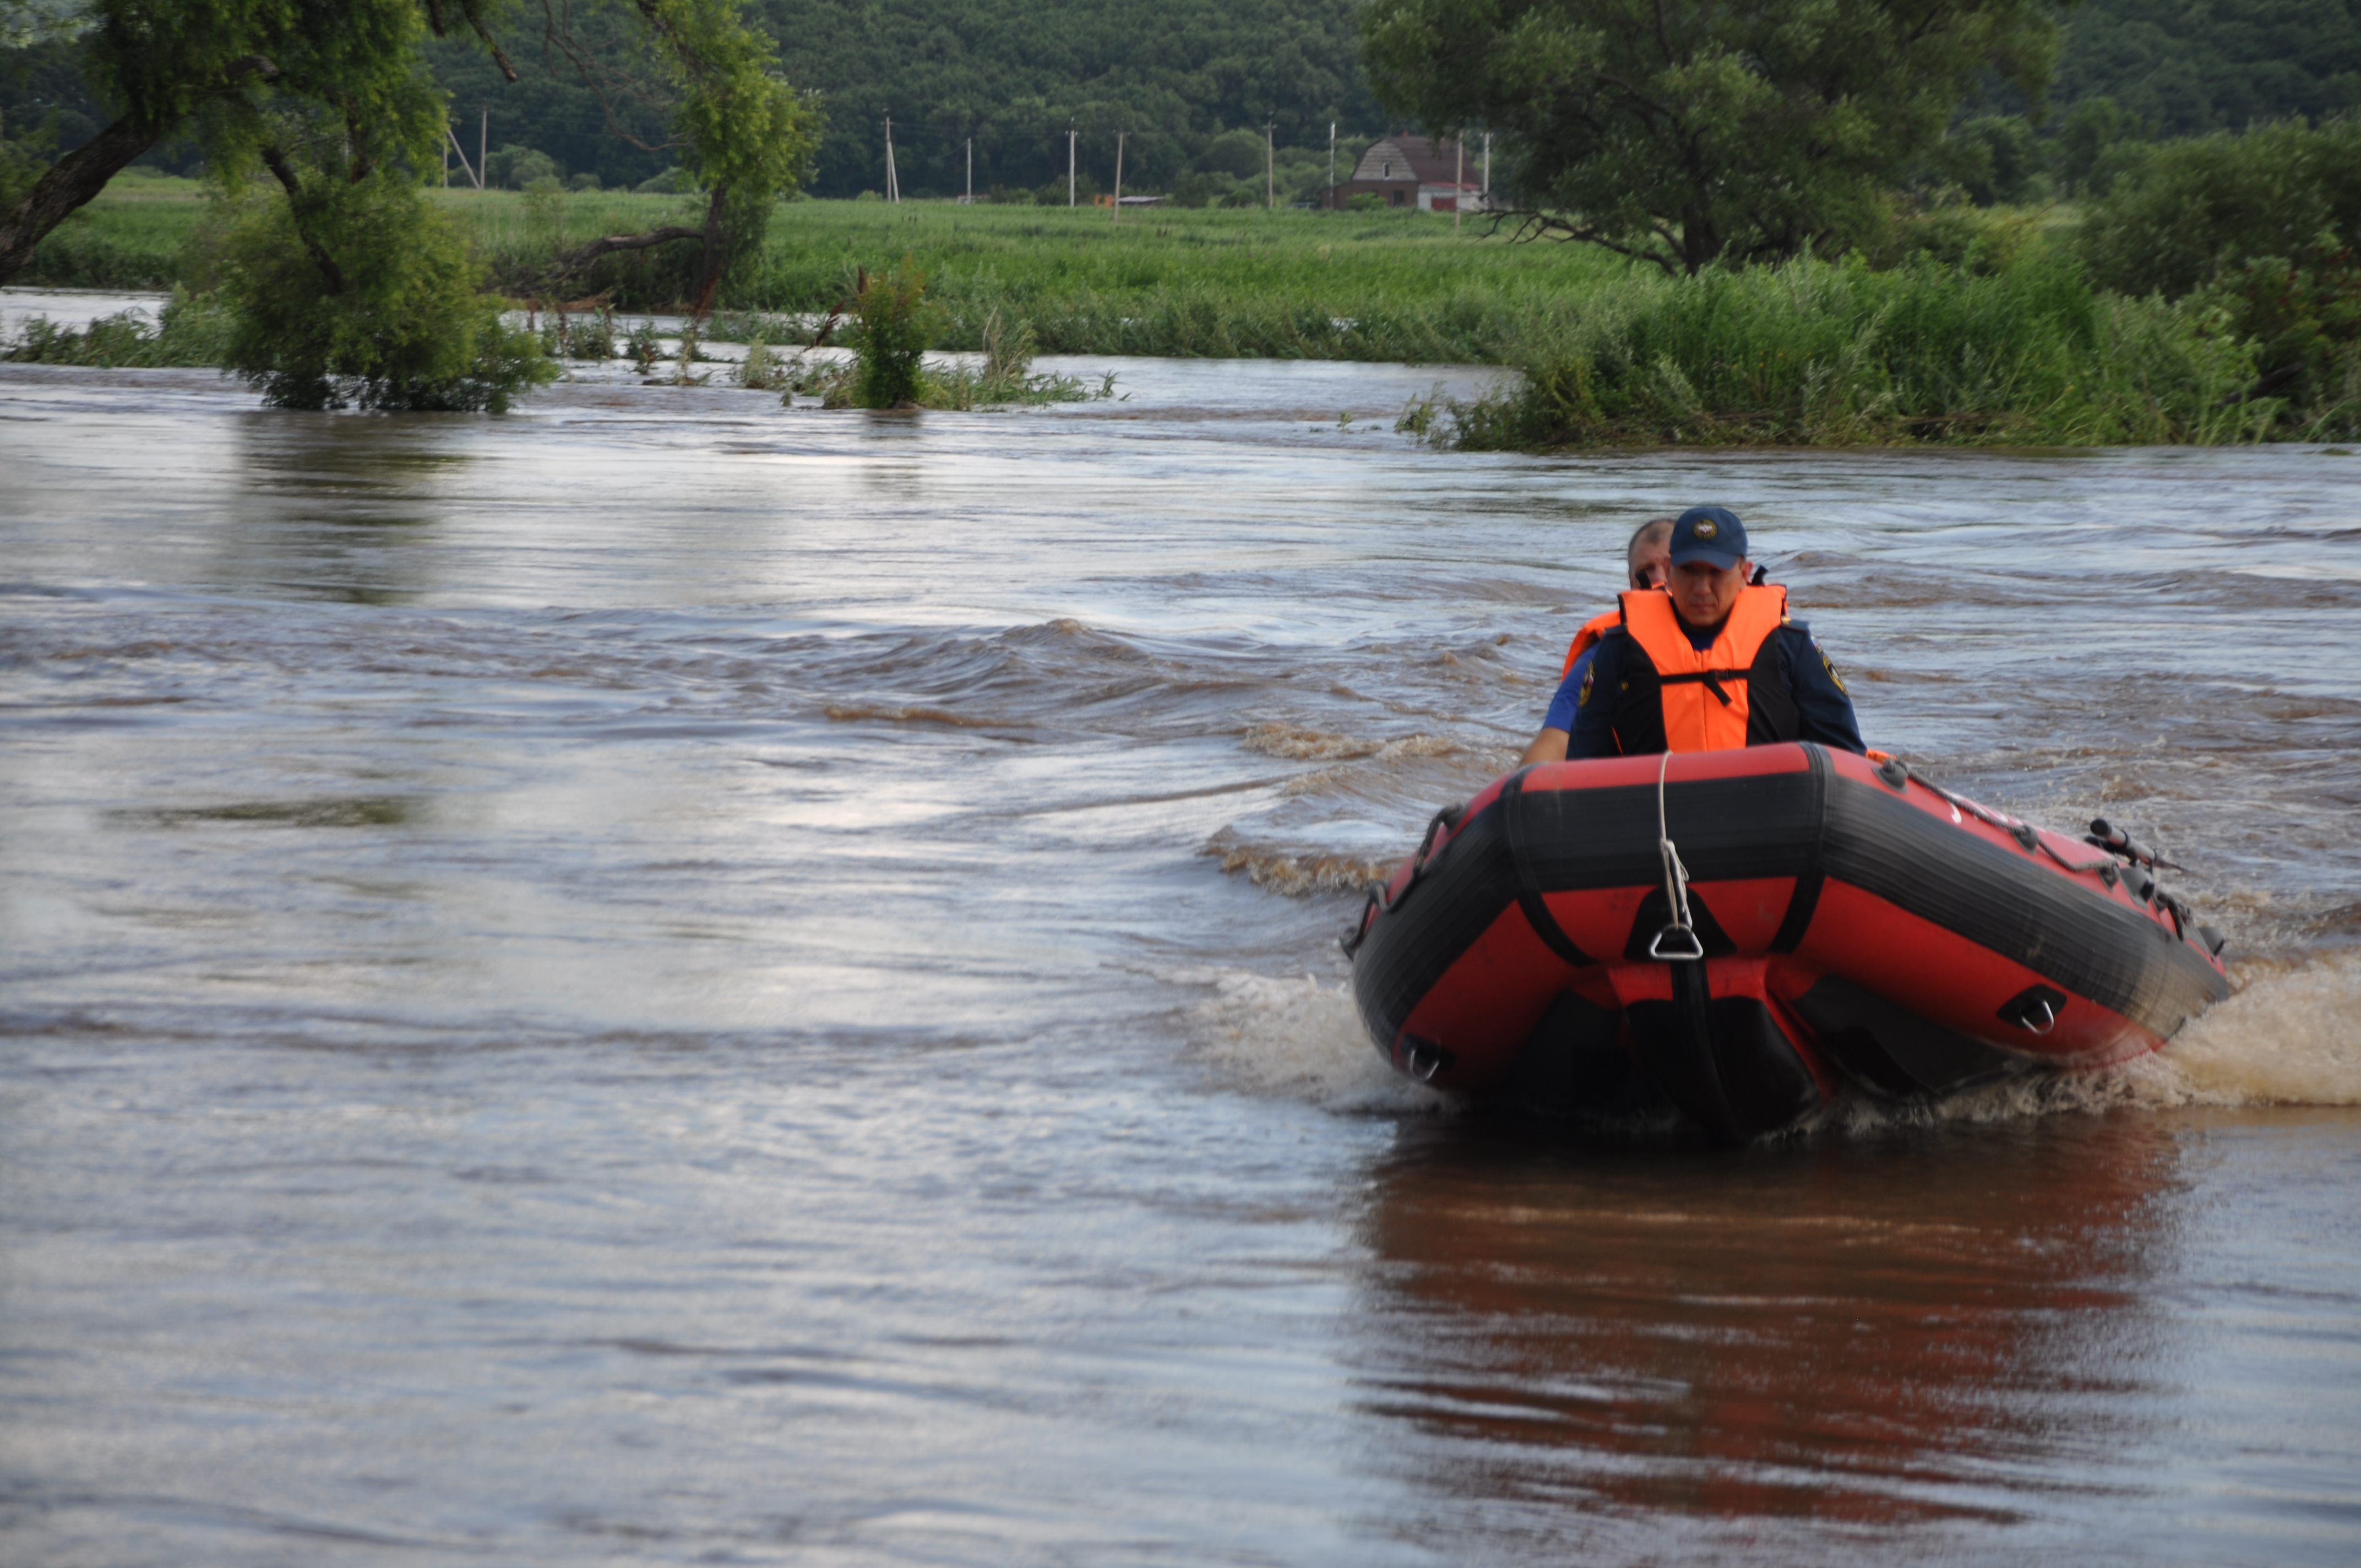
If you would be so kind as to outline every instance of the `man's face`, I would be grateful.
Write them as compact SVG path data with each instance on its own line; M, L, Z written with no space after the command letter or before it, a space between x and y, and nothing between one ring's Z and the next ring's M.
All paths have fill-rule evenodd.
M1729 615L1749 574L1749 563L1742 561L1726 570L1701 560L1692 560L1670 568L1670 588L1679 620L1700 631L1719 623Z
M1644 543L1634 551L1629 564L1630 586L1634 591L1662 587L1667 582L1669 571L1669 534Z

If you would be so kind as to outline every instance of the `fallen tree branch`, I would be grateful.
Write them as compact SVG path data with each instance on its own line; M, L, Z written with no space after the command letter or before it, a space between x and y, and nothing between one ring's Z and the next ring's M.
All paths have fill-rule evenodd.
M585 268L602 256L620 251L642 250L681 240L705 240L705 230L683 225L667 225L646 233L604 236L555 258L547 277L554 279L566 277Z

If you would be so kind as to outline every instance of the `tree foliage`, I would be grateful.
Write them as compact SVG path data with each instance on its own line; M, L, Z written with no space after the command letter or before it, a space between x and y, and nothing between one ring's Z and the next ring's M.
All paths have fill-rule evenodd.
M2162 137L2185 137L2300 115L2310 117L2361 110L2361 0L2084 0L2066 15L2066 39L2056 82L2056 97L2064 105L2105 96Z
M221 363L259 389L273 406L305 409L359 408L395 411L503 411L516 392L555 377L532 335L502 323L497 301L479 291L480 271L456 224L426 204L410 181L379 178L358 181L318 179L303 182L286 199L247 203L222 245L219 293L233 323Z
M1691 274L1718 260L1763 260L1862 241L1882 225L1886 192L1938 141L1973 83L1992 72L2036 94L2047 80L2057 34L2041 0L1770 0L1741 8L1688 0L1374 0L1364 19L1368 70L1383 102L1440 131L1483 125L1510 137L1514 188L1552 230Z
M2347 437L2361 427L2361 116L2312 127L2287 122L2257 127L2243 136L2221 134L2155 147L2092 205L2079 239L2094 280L2127 293L2197 298L2219 313L2226 334L2257 345L2258 371L2253 395L2281 398L2322 432Z
M299 186L314 179L418 181L439 166L449 107L423 62L428 33L470 33L503 74L515 75L494 34L506 18L501 0L346 0L333 6L295 0L93 0L73 20L83 76L114 119L44 173L0 222L0 281L14 273L40 237L163 137L186 129L201 140L211 171L234 190L266 169L300 209ZM642 52L668 90L668 119L678 159L708 192L708 223L678 236L704 242L703 291L709 295L723 268L758 243L769 205L805 177L819 127L818 106L778 77L774 46L743 20L738 0L628 0ZM544 0L544 37L550 49L579 49L564 4ZM27 10L27 0L0 0L14 12Z

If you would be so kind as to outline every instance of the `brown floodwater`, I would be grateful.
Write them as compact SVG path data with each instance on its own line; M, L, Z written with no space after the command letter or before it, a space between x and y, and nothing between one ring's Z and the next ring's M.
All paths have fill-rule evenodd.
M0 367L0 1524L10 1563L2350 1563L2361 1555L2361 458L2319 449L1454 456L1391 431L1405 400L1478 373L1333 364L1071 361L1117 373L1117 400L1016 413L887 417L784 410L764 395L585 376L500 419L274 414L209 374ZM1726 1152L1651 1126L1576 1131L1439 1102L1389 1075L1357 1031L1336 946L1367 874L1513 758L1546 703L1566 636L1613 591L1622 536L1645 515L1709 500L1734 507L1850 683L1871 739L1989 803L2059 827L2103 812L2187 866L2171 883L2230 933L2237 994L2155 1061L1906 1114L1846 1105L1805 1136Z

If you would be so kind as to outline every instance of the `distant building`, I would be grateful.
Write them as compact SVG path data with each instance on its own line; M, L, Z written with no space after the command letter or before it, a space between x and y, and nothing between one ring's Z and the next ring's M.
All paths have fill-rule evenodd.
M1380 195L1389 206L1433 212L1483 211L1488 207L1488 192L1483 185L1483 158L1480 150L1470 149L1462 163L1459 142L1408 137L1381 137L1366 150L1347 181L1329 189L1323 205L1343 209L1355 195L1367 193Z

